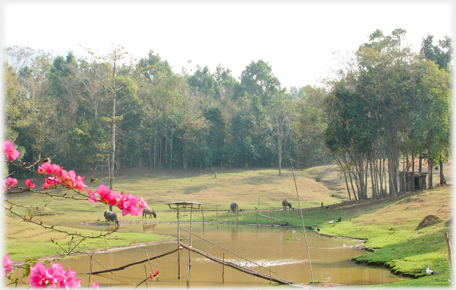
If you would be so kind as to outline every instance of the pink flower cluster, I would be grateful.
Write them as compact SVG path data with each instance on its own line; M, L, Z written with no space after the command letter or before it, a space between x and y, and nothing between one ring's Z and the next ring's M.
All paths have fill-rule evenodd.
M115 205L122 210L122 215L124 216L128 214L138 216L142 214L142 209L148 207L147 202L143 200L143 198L138 199L135 195L129 194L124 195L123 192L117 193L112 190L108 189L105 185L101 184L97 190L93 193L90 189L86 191L90 196L88 199L90 202L95 203L99 201L104 202L110 205Z
M38 262L34 266L30 268L30 276L28 280L32 287L33 288L42 288L46 287L53 288L77 288L81 287L81 279L76 279L76 271L71 271L71 267L69 267L68 271L64 271L63 265L56 263L52 263L50 267L47 270L44 264Z
M16 159L20 154L15 148L14 150L14 145L11 141L7 140L4 143L4 147L3 151L5 155L6 154L9 160L12 161Z
M3 260L4 276L7 276L8 272L15 270L13 269L15 268L11 267L12 263L12 261L13 260L9 259L10 254L9 253L4 256Z
M17 179L9 177L8 177L6 181L5 182L4 186L8 189L9 189L13 186L17 184Z
M27 185L29 189L33 189L35 187L35 183L34 185L32 179L28 179L27 181L26 179L26 185Z
M123 216L130 214L136 216L142 215L142 209L148 207L147 202L143 200L143 198L138 199L137 197L131 194L117 193L107 188L103 184L94 192L87 190L89 196L88 200L93 203L100 201L110 205L116 205L121 210ZM38 173L45 175L50 175L50 177L46 177L43 185L43 189L46 190L53 187L62 186L69 190L74 189L84 192L88 186L84 184L84 177L78 176L73 170L67 171L62 168L58 165L52 164L48 161L43 163L38 169ZM14 144L7 140L4 144L5 152L10 160L17 158L19 152L14 149ZM5 182L5 186L9 189L17 183L17 180L13 178L8 178ZM27 179L26 184L30 190L35 187L31 179Z
M76 174L73 170L67 172L67 171L62 168L58 165L52 164L49 162L45 162L38 168L38 172L42 174L47 174L52 176L45 179L45 183L43 185L43 189L46 190L52 187L56 187L61 185L69 189L73 188L84 192L87 186L83 183L84 177L78 176Z
M152 280L157 276L159 275L159 270L157 270L154 274L150 274L150 279L152 279Z

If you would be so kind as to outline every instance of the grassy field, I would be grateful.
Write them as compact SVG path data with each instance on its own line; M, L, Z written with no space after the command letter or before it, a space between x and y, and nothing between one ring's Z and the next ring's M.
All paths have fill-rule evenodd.
M355 203L349 203L344 181L338 174L334 165L316 167L295 172L300 201L306 226L319 227L321 234L336 236L366 239L365 247L372 251L356 258L358 262L389 267L394 273L416 277L404 284L432 286L449 284L450 272L447 247L443 232L450 232L449 220L452 212L451 187L442 187L380 200L372 200ZM227 169L217 169L217 178L214 171L164 171L136 170L117 173L114 189L142 197L159 213L156 222L176 222L176 211L168 209L167 202L182 201L203 202L202 210L194 212L193 220L197 222L234 222L254 224L259 223L279 225L283 223L255 215L258 205L261 214L285 221L296 227L302 226L293 176L291 170L284 169L280 177L277 170L269 169L243 170ZM8 197L14 202L27 206L31 205L48 206L32 211L47 222L57 221L60 229L88 234L93 232L64 226L63 220L77 228L77 224L84 222L94 223L99 219L104 219L102 213L106 209L105 205L70 199L63 200L35 194ZM6 221L6 249L14 260L50 255L63 250L50 241L51 237L68 248L69 239L62 234L57 234L17 220L7 214ZM139 234L115 233L111 239L98 239L85 241L80 245L87 249L122 246L137 242L151 241L151 234ZM417 229L419 223L428 215L435 215L440 219L436 224ZM100 180L88 185L93 191L100 183L109 184L106 176L85 176L89 179L95 177ZM141 217L125 216L118 214L121 223L139 222ZM235 200L243 211L236 215L228 212L229 206ZM296 210L282 211L281 201L285 197ZM438 275L426 276L425 270L428 263ZM447 165L447 179L451 184L450 169ZM184 214L180 219L188 222L189 214ZM153 240L159 241L167 237L153 236ZM342 218L342 222L336 222L338 217ZM326 207L321 209L321 202Z

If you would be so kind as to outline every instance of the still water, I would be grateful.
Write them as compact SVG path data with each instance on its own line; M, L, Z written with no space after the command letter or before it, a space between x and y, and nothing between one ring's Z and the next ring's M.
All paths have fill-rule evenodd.
M209 225L193 224L191 232L205 239L251 261L246 260L194 236L192 242L193 247L218 258L227 260L265 274L269 274L269 270L257 266L253 262L271 270L271 276L290 281L295 284L312 282L311 273L304 235L299 229L276 227L264 227L233 225ZM353 247L360 242L322 237L311 233L307 233L313 276L315 281L353 285L370 285L396 282L405 279L392 275L387 269L358 265L349 259L366 252ZM117 272L92 275L91 280L105 286L119 287L123 285L134 287L145 278L145 264L149 273L158 269L160 272L158 281L153 281L154 287L187 287L187 260L190 252L184 248L180 255L180 280L178 279L177 252L147 263L132 266ZM190 255L191 265L189 279L191 287L269 287L269 281L237 270L211 261L193 251ZM144 247L127 249L94 254L93 271L104 270L103 266L109 269L146 259L148 254L150 258L177 248L177 241ZM122 232L143 232L177 237L177 224L136 224L121 226ZM79 256L74 258L62 260L62 264L65 268L69 266L78 273L89 272L89 256ZM189 233L181 231L182 243L189 244ZM82 287L88 285L88 275L77 275L82 281ZM183 229L190 230L190 224L180 224Z

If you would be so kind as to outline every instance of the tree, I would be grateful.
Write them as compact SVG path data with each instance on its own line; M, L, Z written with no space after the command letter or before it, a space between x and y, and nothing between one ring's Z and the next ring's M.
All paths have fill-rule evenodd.
M241 80L239 89L240 91L240 96L245 96L247 92L247 94L251 96L255 96L259 97L263 106L266 106L270 103L272 96L280 92L281 90L281 86L280 82L274 75L271 68L268 63L264 62L262 59L257 62L251 62L242 73L240 79Z
M425 38L423 38L421 47L420 52L427 60L434 61L438 65L439 69L444 69L445 71L449 71L452 57L452 40L446 35L443 40L439 40L439 45L433 45L434 36L430 34Z
M110 73L103 75L101 81L105 89L111 94L112 98L112 111L111 118L107 119L111 124L111 156L109 168L110 176L110 189L113 190L114 170L115 165L116 137L116 107L117 91L123 88L126 85L123 83L116 83L117 71L122 61L126 59L128 52L126 52L124 47L120 46L114 46L111 52L104 56L98 56L92 51L88 50L88 53L94 56L96 60L103 63L110 68ZM110 205L110 209L112 212L112 206Z
M221 109L217 107L213 107L205 110L204 115L209 127L207 136L206 141L211 152L212 157L210 163L212 168L212 163L217 163L221 166L223 162L223 153L224 145L226 137L226 124L224 118L223 118Z
M283 148L283 144L286 139L290 136L292 128L292 123L294 120L294 116L295 112L293 109L295 104L292 101L292 95L281 92L273 98L268 111L269 111L274 133L277 137L278 163L279 175L281 175L282 162Z
M297 117L293 123L294 141L294 146L297 159L303 166L308 167L320 164L324 164L332 160L329 156L329 152L324 141L324 133L328 124L328 118L325 112L325 101L329 94L325 89L309 86L298 89L292 90L293 97L296 102Z
M416 70L416 94L417 100L415 104L416 114L420 114L414 125L414 137L422 150L425 150L425 155L428 161L429 172L428 179L429 188L433 188L432 172L435 162L440 162L441 177L440 184L445 184L445 179L443 175L443 162L449 157L450 139L451 96L450 81L450 75L444 70L438 68L437 64L427 60L422 60L415 64Z
M24 67L28 66L33 59L33 56L38 53L38 51L27 46L21 45L16 45L12 46L5 47L4 53L6 62L10 65L15 73L19 73ZM42 54L42 51L39 53Z

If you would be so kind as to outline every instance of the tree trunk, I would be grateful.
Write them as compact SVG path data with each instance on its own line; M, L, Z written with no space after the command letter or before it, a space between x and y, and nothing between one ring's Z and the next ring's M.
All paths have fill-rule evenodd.
M278 163L279 169L279 175L281 175L282 156L282 137L280 133L278 135L278 161L279 165Z
M173 131L175 130L171 129L170 147L170 169L172 169L172 165L173 149Z
M440 174L440 184L441 186L446 185L446 180L444 176L443 169L443 161L441 155L440 158L439 164Z
M412 151L412 181L411 190L412 192L415 191L415 153L416 152Z
M433 185L433 180L432 176L433 170L433 161L432 159L428 159L428 180L429 186L428 184L428 189L430 189L434 188Z
M154 140L154 146L153 161L153 166L155 170L156 167L156 159L157 143L157 138L155 135Z
M419 172L421 175L422 171L422 155L420 151L419 158Z
M165 131L165 142L164 157L164 166L168 165L167 164L167 158L168 154L167 150L168 142L168 133L166 129Z
M111 173L110 178L110 189L113 190L114 167L115 161L115 155L116 143L115 145L116 140L115 136L116 132L116 88L115 80L116 72L116 62L114 62L113 67L113 97L112 118L112 123L111 130L112 136L111 143L112 147L111 152L111 165L110 163L111 168L110 173ZM112 211L112 205L109 205L109 210Z

